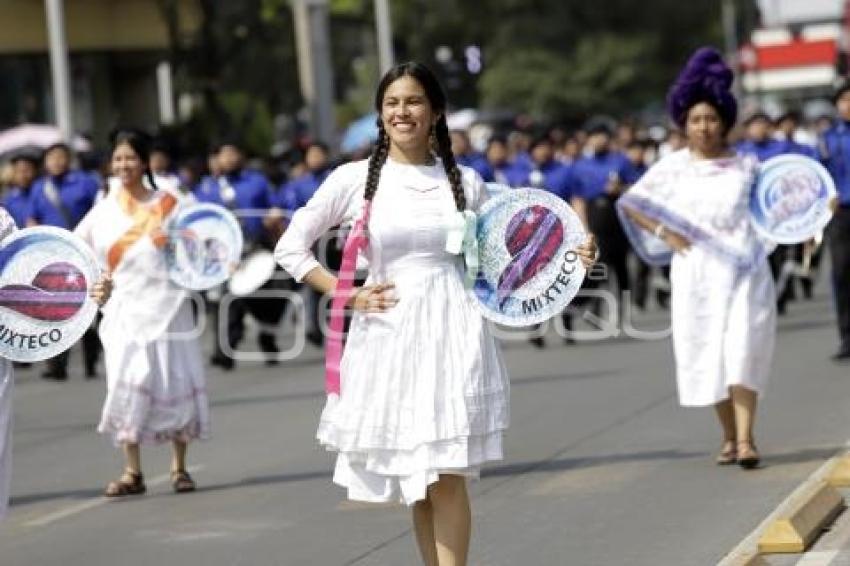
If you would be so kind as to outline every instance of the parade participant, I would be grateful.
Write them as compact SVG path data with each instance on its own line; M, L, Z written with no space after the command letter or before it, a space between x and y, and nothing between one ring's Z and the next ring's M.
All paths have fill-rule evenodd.
M468 133L464 130L452 130L450 135L452 150L458 164L471 168L477 172L485 182L490 182L494 181L494 175L485 156L474 150L471 144Z
M92 208L100 189L98 180L85 172L71 169L71 150L65 143L57 143L47 148L43 156L45 175L34 184L31 194L28 226L41 225L56 226L72 231L84 215ZM82 345L86 378L95 378L97 363L101 348L96 329L92 327L83 336ZM61 381L67 380L67 370L69 350L47 361L47 369L42 374L42 378Z
M783 144L772 137L772 121L766 113L759 111L750 115L744 123L745 129L745 139L736 145L736 150L740 153L746 155L754 155L761 162L783 153Z
M348 342L340 367L341 387L332 387L318 428L318 440L329 449L338 452L334 481L348 490L349 499L376 502L400 500L412 506L416 537L423 560L427 565L466 565L471 519L465 477L476 477L483 463L502 458L502 435L508 424L508 378L498 345L482 317L472 294L464 287L463 259L446 251L446 223L462 210L477 211L488 195L481 179L472 169L455 164L445 119L446 99L432 71L415 62L393 67L381 80L375 98L380 136L371 158L337 167L306 206L297 211L276 249L276 258L290 274L325 293L333 293L339 280L321 267L309 250L318 237L333 226L358 219L349 250L362 240L358 228L365 224L368 243L362 251L370 263L367 284L346 293L353 315ZM595 251L591 244L577 250L589 262Z
M183 186L182 180L172 168L172 152L170 147L165 140L160 139L156 139L152 142L150 158L150 171L159 189L178 190L182 192L189 189Z
M673 85L667 97L669 115L685 132L689 147L662 158L622 198L617 205L637 251L646 250L641 229L663 239L673 251L670 277L672 332L679 400L682 406L714 406L723 431L723 444L717 464L739 463L744 469L757 466L760 458L752 437L758 396L763 395L769 376L776 329L775 291L767 259L769 244L759 238L749 219L748 201L757 163L754 157L737 155L727 144L726 137L736 120L737 103L730 90L733 74L714 48L701 48L693 55Z
M304 154L305 169L302 174L285 184L277 193L277 198L273 200L273 204L284 212L286 218L291 218L292 214L307 203L331 171L328 146L320 141L313 141L307 147ZM326 310L321 303L321 295L309 285L306 290L306 339L316 347L321 347L324 342L324 337L322 321ZM315 250L325 267L333 271L339 270L341 251L344 241L340 241L341 234L333 234L321 242L321 249Z
M617 284L617 302L621 320L624 306L622 295L631 288L627 262L629 246L613 205L626 187L625 180L629 173L629 164L625 155L611 148L612 132L603 121L589 126L587 145L588 153L574 164L571 171L571 189L573 206L590 231L598 240L601 254L599 262L606 266L608 275L613 271ZM601 302L596 299L594 309L598 315L601 310ZM591 287L601 284L604 280L587 281Z
M215 203L226 207L236 214L242 228L245 245L243 256L262 249L271 249L272 243L263 221L271 208L271 192L267 179L259 172L244 167L244 155L236 140L226 140L218 146L215 163L220 171L219 175L205 178L194 194L197 201ZM276 355L279 350L273 328L280 322L285 306L283 299L272 297L257 297L248 295L231 300L226 313L222 313L217 303L212 303L211 322L216 330L216 334L211 363L227 370L233 369L235 362L228 352L236 349L245 332L244 317L249 313L262 325L257 339L269 365L277 363ZM272 278L260 290L268 289L275 284L276 279ZM219 318L226 315L226 324L219 324Z
M209 412L202 358L187 293L169 279L162 246L166 243L162 228L163 220L179 208L182 197L178 192L158 190L148 168L150 140L142 133L132 129L115 133L111 157L113 174L120 180L120 187L112 191L83 218L75 232L92 246L99 261L106 265L115 278L115 293L103 312L100 334L104 345L107 380L107 392L98 431L112 436L114 443L123 447L125 468L121 478L106 485L105 496L116 497L144 493L145 487L141 464L140 444L171 441L172 445L171 480L175 492L192 491L195 485L186 468L187 445L191 440L209 437ZM153 189L146 188L144 178Z
M776 138L781 143L781 154L798 154L817 159L818 157L816 149L813 145L798 142L796 138L801 122L801 115L799 111L795 110L789 110L781 115L776 121Z
M833 177L838 193L838 201L834 216L827 228L827 234L832 262L832 286L837 314L839 337L839 349L832 358L837 361L850 360L850 82L845 82L837 89L833 98L839 116L834 124L823 133L819 141L819 148L821 160Z
M493 136L488 142L485 157L491 170L493 171L493 182L514 187L518 186L527 175L527 171L522 167L512 162L509 158L508 146L506 138L499 136Z
M12 183L3 198L2 205L13 218L17 226L25 226L30 216L31 189L38 175L39 159L33 152L22 151L17 153L12 157L11 162L13 168L12 177Z
M5 517L8 506L11 478L12 422L12 402L14 379L12 362L0 356L0 521ZM103 305L110 296L112 289L112 281L110 275L103 275L92 288L91 295L99 305ZM4 208L0 208L0 243L17 230L15 221Z

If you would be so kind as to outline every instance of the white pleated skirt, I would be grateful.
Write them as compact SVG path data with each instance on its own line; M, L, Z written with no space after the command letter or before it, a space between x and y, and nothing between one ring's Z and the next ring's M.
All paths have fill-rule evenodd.
M151 342L137 342L118 328L113 329L105 317L101 325L100 334L104 347L107 382L107 392L98 431L112 436L114 443L156 443L174 440L187 441L208 438L210 431L209 405L202 357L197 337L188 337L195 325L189 301L184 301L171 321L164 336Z
M704 406L713 405L729 398L729 386L741 385L763 396L766 390L771 370L776 332L776 295L772 276L766 260L751 272L742 272L695 245L685 254L675 254L671 266L671 304L672 334L676 365L676 375L680 405L685 406Z
M400 302L388 312L377 314L355 313L341 365L341 396L329 396L316 436L323 446L338 453L333 481L347 489L349 499L370 502L400 501L409 505L426 497L427 486L437 481L440 474L455 474L476 478L483 463L502 459L502 436L509 423L509 381L499 347L477 308L474 297L463 286L457 266L447 264L428 266L416 264L414 268L401 268L386 275L395 285Z

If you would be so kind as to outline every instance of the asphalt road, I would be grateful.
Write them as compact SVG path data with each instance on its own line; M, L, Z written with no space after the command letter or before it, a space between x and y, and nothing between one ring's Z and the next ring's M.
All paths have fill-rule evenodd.
M591 565L712 565L740 541L794 488L850 438L850 365L838 366L827 360L837 343L831 306L823 285L814 301L793 303L789 315L781 319L772 382L760 412L757 439L765 460L763 468L752 473L712 464L721 439L711 409L682 409L676 404L670 341L622 337L566 346L552 333L546 350L537 350L523 340L507 340L504 348L512 376L512 425L506 440L506 460L487 469L481 481L472 483L474 527L470 564L481 566ZM104 485L120 473L119 453L95 429L105 391L104 380L85 381L78 375L61 384L40 381L36 369L19 371L14 403L13 493L10 516L0 526L0 566L273 565L405 565L418 563L407 509L399 506L371 506L345 502L343 491L330 483L333 458L317 446L313 436L323 401L321 352L310 348L301 357L271 370L257 363L242 363L230 374L211 369L208 376L213 418L213 440L192 446L189 461L200 488L195 494L173 495L167 482L168 448L145 448L142 458L150 492L142 498L108 502L99 496ZM664 328L666 313L657 311L637 317L640 328ZM82 365L76 352L72 368Z

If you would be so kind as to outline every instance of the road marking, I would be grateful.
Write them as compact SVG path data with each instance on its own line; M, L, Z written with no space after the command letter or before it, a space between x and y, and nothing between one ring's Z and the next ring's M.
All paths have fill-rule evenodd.
M42 527L63 519L73 516L110 502L110 499L103 496L98 497L77 503L59 510L25 522L23 526L30 527ZM155 477L145 484L149 487L153 487L170 482L171 473ZM204 468L201 464L187 468L190 473L194 473Z
M796 564L796 566L828 566L838 554L839 550L834 550L830 551L819 551L806 553Z

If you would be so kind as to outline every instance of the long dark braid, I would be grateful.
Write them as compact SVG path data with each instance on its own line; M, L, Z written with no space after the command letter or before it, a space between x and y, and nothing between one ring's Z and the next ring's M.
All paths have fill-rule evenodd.
M380 117L377 118L378 138L375 148L370 157L368 167L367 177L364 196L365 200L370 201L372 200L377 190L381 170L388 156L389 144L389 140Z
M451 142L449 132L446 121L445 115L441 115L435 126L435 135L437 143L437 149L443 164L444 169L449 180L456 206L458 211L464 211L466 208L466 200L463 188L461 173L457 165L451 149Z

